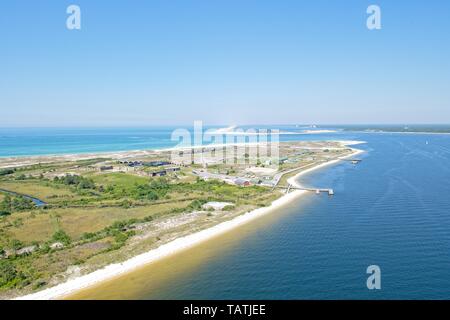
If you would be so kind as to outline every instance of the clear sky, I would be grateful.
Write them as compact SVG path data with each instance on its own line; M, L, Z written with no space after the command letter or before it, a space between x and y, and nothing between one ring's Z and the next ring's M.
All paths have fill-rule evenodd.
M188 124L195 120L203 120L206 124L387 123L450 123L450 0L335 1L267 0L108 0L43 0L37 1L1 0L0 8L0 126L66 126ZM380 5L382 14L382 30L368 30L366 26L367 8L371 4ZM81 30L67 30L66 25L66 7L75 3L81 7Z

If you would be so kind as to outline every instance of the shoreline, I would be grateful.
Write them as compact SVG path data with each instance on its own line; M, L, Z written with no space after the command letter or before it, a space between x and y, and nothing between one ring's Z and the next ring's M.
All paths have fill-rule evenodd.
M222 222L209 228L176 239L149 251L138 255L123 262L111 264L90 273L83 275L46 289L37 292L14 298L14 300L46 300L61 299L82 290L100 283L134 271L144 266L188 249L254 220L265 215L272 213L281 207L291 202L309 191L295 190L290 193L283 195L279 198L273 201L270 206L255 209L245 213L230 220ZM297 187L302 186L296 180L301 176L324 167L339 163L339 159L334 159L320 164L300 172L289 178L287 181ZM348 158L364 152L363 150L352 148L352 153L340 159Z
M416 131L418 132L410 131L366 131L362 130L364 131L342 131L345 132L350 132L368 134L372 134L370 133L377 134L408 134L427 135L450 135L450 132L436 132Z
M0 157L0 169L15 167L21 167L41 163L50 163L56 161L76 161L94 159L103 157L117 160L129 158L129 157L144 156L166 152L196 150L210 148L250 146L264 144L264 142L239 142L237 143L227 143L186 146L178 146L156 149L143 149L119 151L112 151L84 153L64 154L30 155L32 156L16 156ZM365 141L355 140L329 140L332 141L339 142L347 146L365 143ZM7 162L6 165L1 162ZM287 142L279 142L282 143L289 143ZM13 164L8 163L9 162L13 162Z
M22 160L27 159L34 160L40 158L66 158L69 160L82 160L90 158L106 156L115 157L127 157L131 155L174 151L207 148L212 148L236 146L249 146L263 144L265 142L241 142L239 143L224 143L214 144L216 143L187 146L177 146L149 149L134 149L128 150L106 151L71 153L49 154L25 155L20 155L0 156L0 160ZM341 142L347 146L361 144L367 142L360 140L346 140L338 139L336 140L328 140L326 141ZM277 143L288 143L291 141L280 141Z

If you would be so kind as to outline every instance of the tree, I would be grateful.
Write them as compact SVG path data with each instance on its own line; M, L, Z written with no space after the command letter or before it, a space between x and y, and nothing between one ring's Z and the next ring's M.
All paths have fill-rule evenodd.
M0 216L4 216L12 214L11 213L11 197L8 195L6 195L2 202L0 204Z
M34 205L33 201L24 197L14 197L11 204L11 211L19 211L28 210L34 208Z
M34 208L34 204L32 200L19 196L12 198L10 197L12 196L7 195L0 204L0 216L3 216L11 214L11 212L15 211L19 211L28 210Z
M56 177L52 180L55 181L53 182L60 183L71 186L76 186L78 190L79 189L93 189L95 188L95 184L93 180L76 175L70 175L68 174L63 177L60 178Z
M11 174L15 172L15 169L3 169L1 170L0 171L0 176L3 176Z
M16 177L16 180L26 180L26 176L24 174L20 174L20 175Z

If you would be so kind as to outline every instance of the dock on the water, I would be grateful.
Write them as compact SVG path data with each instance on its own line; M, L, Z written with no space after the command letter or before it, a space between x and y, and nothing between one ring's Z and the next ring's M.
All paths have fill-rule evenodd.
M328 193L328 195L334 195L334 190L330 188L312 188L300 187L296 187L291 184L288 184L288 186L276 186L276 188L286 189L286 194L290 192L290 190L300 190L314 192L317 194L324 193Z
M343 161L347 161L352 163L353 164L357 164L363 160L361 159L353 159L339 158L339 160Z

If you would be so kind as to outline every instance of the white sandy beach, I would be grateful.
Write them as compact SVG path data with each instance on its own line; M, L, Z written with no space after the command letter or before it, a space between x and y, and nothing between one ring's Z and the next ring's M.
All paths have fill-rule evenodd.
M135 270L147 264L154 262L192 247L265 215L273 212L309 191L296 190L289 193L272 202L271 206L256 209L241 215L228 221L223 222L212 227L177 239L145 253L136 256L121 263L112 264L91 273L84 275L47 289L31 294L16 298L20 300L37 300L60 299L83 289ZM339 160L332 160L303 171L288 179L288 182L295 186L300 186L296 180L299 177L310 172L339 162ZM354 152L346 157L347 158L362 153L362 150L354 149ZM356 142L349 142L349 144L356 144Z

